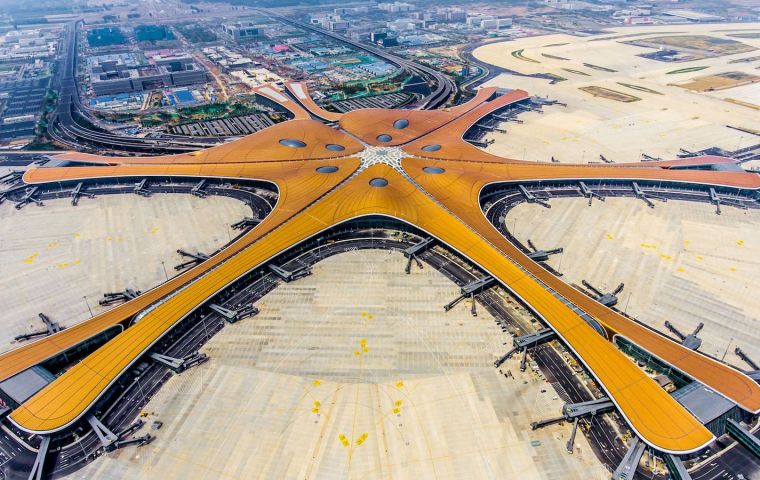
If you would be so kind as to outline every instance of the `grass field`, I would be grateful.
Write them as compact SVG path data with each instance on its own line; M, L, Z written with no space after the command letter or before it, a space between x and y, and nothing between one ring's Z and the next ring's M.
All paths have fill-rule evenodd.
M523 53L524 49L521 49L510 52L512 56L521 60L534 63L540 63L538 60L532 59L524 56Z
M671 71L667 72L668 75L674 74L687 73L699 71L708 68L707 66L698 66L696 67L689 67L678 69Z
M660 95L662 95L662 93L655 90L649 89L649 88L633 84L621 82L615 82L622 86L636 90L644 92L649 93Z

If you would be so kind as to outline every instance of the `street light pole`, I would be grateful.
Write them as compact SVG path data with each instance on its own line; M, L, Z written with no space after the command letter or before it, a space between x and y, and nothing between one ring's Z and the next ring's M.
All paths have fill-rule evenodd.
M722 357L721 356L721 361L723 362L733 340L733 337L731 337L729 341L725 351Z
M164 274L165 274L166 280L167 282L169 279L168 274L166 270L165 263L164 261L161 261L162 266Z
M90 307L86 294L83 298L86 304L88 310L90 314L91 318L94 317L93 313Z

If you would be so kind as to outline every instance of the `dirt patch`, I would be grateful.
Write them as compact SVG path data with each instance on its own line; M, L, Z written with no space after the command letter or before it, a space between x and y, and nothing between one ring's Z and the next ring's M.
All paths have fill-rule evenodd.
M677 35L675 36L662 36L633 40L624 43L632 45L658 49L658 52L639 55L643 57L661 61L670 62L688 61L706 58L750 52L757 48L734 40L701 35Z
M760 82L760 76L747 73L734 71L711 75L704 76L696 78L684 83L677 84L677 86L690 90L700 92L723 90L754 83Z
M635 96L602 87L595 86L579 87L579 89L583 91L591 94L596 97L601 97L625 103L629 103L641 100L640 98Z

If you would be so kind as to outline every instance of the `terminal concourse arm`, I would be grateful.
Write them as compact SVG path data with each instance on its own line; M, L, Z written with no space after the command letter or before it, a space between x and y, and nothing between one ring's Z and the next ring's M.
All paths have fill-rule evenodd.
M760 176L748 173L634 168L603 166L591 168L568 166L558 168L554 165L515 165L503 166L457 162L431 162L419 159L405 159L402 164L411 178L483 237L503 251L508 257L521 264L534 275L602 323L612 335L621 335L663 360L730 399L746 410L755 413L760 411L760 386L747 376L733 368L689 349L621 315L575 289L530 259L520 250L509 242L485 217L480 207L480 192L485 185L498 182L545 181L560 179L598 180L605 179L645 180L704 184L749 189L760 189ZM446 169L445 174L435 175L425 174L422 169L430 164Z

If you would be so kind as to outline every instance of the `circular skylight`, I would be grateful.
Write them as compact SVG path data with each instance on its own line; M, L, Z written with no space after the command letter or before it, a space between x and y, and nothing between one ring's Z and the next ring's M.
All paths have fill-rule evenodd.
M325 147L327 150L334 151L344 151L345 149L346 148L342 145L336 144L329 144L325 145Z
M392 138L390 135L386 134L381 134L376 137L378 141L383 142L389 142L393 139Z
M406 128L409 124L409 121L406 119L397 119L393 124L394 128L398 129L402 129Z
M281 145L294 148L301 148L306 147L306 143L302 141L294 139L281 139L279 142Z
M425 173L434 174L441 174L445 172L443 168L431 166L427 166L429 167L424 167L423 170Z
M388 181L384 178L372 178L374 179L370 180L369 184L374 187L384 187L388 185Z
M326 174L330 173L334 173L338 171L338 167L334 166L321 166L316 169L317 172Z
M427 145L422 147L422 150L426 152L433 152L437 151L441 149L441 145L435 144L431 145Z

